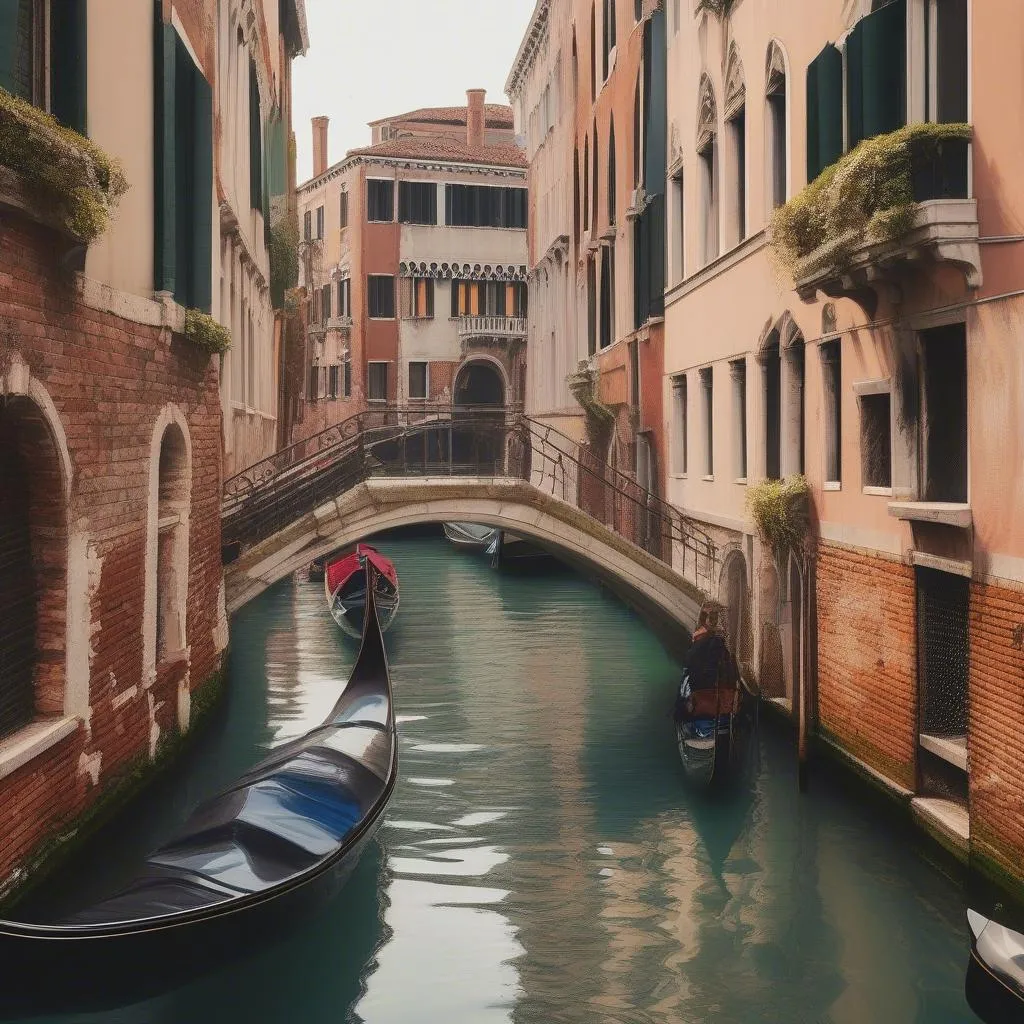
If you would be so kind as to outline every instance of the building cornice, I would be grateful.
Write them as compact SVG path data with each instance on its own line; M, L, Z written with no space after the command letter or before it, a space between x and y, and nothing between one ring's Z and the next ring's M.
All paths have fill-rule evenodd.
M421 277L439 280L473 280L526 281L528 276L526 265L464 263L448 262L402 261L399 266L399 277Z
M505 93L510 99L519 92L524 77L531 67L537 51L547 32L551 0L538 0L513 65L512 70L505 84Z
M331 167L321 175L298 186L297 193L303 195L336 178L352 168L361 164L372 165L380 165L402 169L410 169L448 172L489 174L526 180L528 169L509 165L489 165L458 161L447 161L402 157L389 157L360 154L346 158Z

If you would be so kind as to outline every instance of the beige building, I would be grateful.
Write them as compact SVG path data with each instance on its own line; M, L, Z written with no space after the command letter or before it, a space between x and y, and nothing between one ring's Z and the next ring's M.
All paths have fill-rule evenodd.
M719 586L741 654L768 693L791 705L805 691L820 734L900 795L951 848L983 866L1018 876L1024 829L1016 800L1024 773L1019 741L1024 693L1023 628L1024 535L1012 511L1021 504L1019 425L1013 394L1024 373L1020 344L1024 199L1005 171L1020 162L1024 133L1004 112L1020 99L1020 84L1010 80L1024 10L1009 0L835 0L811 5L752 0L718 6L673 0L668 5L669 95L668 286L664 395L670 455L670 499L715 534L722 554ZM807 576L796 562L776 567L757 541L745 498L754 482L804 473L810 483L816 520Z

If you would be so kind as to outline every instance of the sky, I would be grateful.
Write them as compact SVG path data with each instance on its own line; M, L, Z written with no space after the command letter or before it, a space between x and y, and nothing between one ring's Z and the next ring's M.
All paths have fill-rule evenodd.
M369 3L346 0L305 0L311 44L306 56L296 58L293 65L293 120L297 143L297 171L300 184L312 175L311 117L322 115L329 117L328 162L335 163L347 150L371 143L367 122L421 107L465 105L467 88L487 88L486 102L508 103L503 88L535 4L535 0L373 0Z

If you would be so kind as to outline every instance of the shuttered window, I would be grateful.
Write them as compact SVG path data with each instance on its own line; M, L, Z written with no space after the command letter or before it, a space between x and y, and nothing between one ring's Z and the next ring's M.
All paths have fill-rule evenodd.
M345 398L349 398L351 395L351 361L347 357L343 365L343 394Z
M319 367L313 366L309 370L308 393L308 397L309 401L316 401L319 396Z
M403 313L406 317L417 318L434 318L434 280L424 278L405 278L403 282Z
M968 121L968 95L969 85L968 64L968 17L967 0L942 0L936 7L936 29L937 37L934 43L936 71L936 106L934 119L943 123L962 123Z
M837 161L843 153L843 56L836 47L829 43L808 67L807 78L807 166L808 182L813 181L824 169Z
M83 135L87 135L87 0L50 0L50 54L51 86L50 104L51 112L58 121Z
M36 83L41 71L38 50L38 44L40 36L38 10L44 6L39 0L0 0L0 87L29 102L38 102L41 90Z
M325 321L331 318L332 314L332 290L330 284L325 284L322 288L322 316Z
M338 302L337 315L341 317L351 317L351 280L347 278L338 281Z
M316 239L323 239L324 235L325 209L323 205L316 208Z
M394 218L394 182L390 180L370 179L367 183L367 200L368 220L372 222L391 222Z
M343 191L340 195L340 211L339 222L341 228L346 228L348 225L349 212L348 205L348 193Z
M432 225L437 225L437 185L433 182L400 181L399 186L399 222L406 223Z
M331 399L337 399L338 395L339 369L338 365L331 365L328 370L328 397Z
M368 314L371 318L392 319L395 315L394 276L370 275L368 279Z
M368 380L368 401L386 401L388 390L388 364L384 362L371 362L367 364Z
M525 229L527 225L528 193L526 189L489 186L461 185L446 185L446 224L450 226L469 226Z
M257 72L255 63L250 57L249 68L249 130L250 152L250 199L253 210L262 208L262 124L260 106L260 97Z
M308 242L312 240L312 211L306 211L304 214L304 223L303 236L305 241Z
M170 292L180 304L210 313L212 298L213 114L212 89L173 27L160 22L157 33L155 71L156 82L155 153L155 290Z
M894 1L860 20L852 31L846 42L848 144L851 149L863 139L894 131L906 123L907 91L906 56L906 0Z
M427 362L409 362L409 377L408 398L413 399L425 400L427 396Z

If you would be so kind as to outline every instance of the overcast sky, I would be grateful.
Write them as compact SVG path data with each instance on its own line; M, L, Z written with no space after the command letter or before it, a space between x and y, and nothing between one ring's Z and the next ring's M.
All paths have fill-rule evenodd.
M346 0L305 0L309 27L310 48L306 56L295 59L293 108L299 183L309 179L312 169L311 117L321 115L330 117L328 163L334 163L348 150L370 143L369 121L424 106L464 106L467 88L487 88L487 102L507 103L503 88L536 0L374 0L368 3L351 3Z

